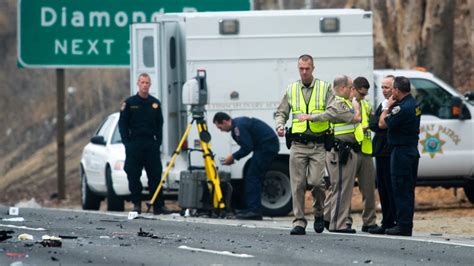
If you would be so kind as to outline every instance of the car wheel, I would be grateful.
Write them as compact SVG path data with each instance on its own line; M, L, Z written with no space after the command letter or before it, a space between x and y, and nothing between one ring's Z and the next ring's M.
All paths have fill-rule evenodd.
M113 188L113 183L112 178L111 169L109 165L107 165L106 168L106 174L107 198L107 210L110 211L124 211L124 199L116 194Z
M474 204L474 180L467 180L464 186L464 191L466 196L470 202Z
M283 161L274 161L265 175L262 186L262 213L266 216L286 216L292 209L292 199L289 175L288 163Z
M81 185L81 200L82 208L85 210L99 210L101 201L102 201L102 197L93 192L89 187L87 181L87 177L84 170L83 169L81 165L80 169Z

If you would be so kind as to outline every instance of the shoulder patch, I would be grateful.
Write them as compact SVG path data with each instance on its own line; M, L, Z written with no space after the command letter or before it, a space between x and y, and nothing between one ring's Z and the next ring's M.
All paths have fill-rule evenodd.
M124 111L126 107L126 102L124 102L126 101L122 102L120 109L122 111Z
M153 103L152 106L153 109L158 109L159 108L159 104L157 103Z
M340 114L343 113L350 112L354 113L354 110L349 107L343 100L336 100L337 105L336 106L336 113Z
M416 116L420 116L422 113L421 109L419 109L421 108L417 106L415 110L416 112Z
M237 137L241 136L240 135L240 131L238 127L234 127L234 135Z
M393 108L391 112L391 114L395 115L395 114L399 113L401 109L400 106L397 106Z

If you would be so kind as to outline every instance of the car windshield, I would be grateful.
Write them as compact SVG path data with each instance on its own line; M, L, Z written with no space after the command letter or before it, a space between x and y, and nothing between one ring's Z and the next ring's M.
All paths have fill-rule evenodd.
M118 127L115 127L114 133L113 133L111 141L111 144L117 144L122 143L122 141L120 133Z

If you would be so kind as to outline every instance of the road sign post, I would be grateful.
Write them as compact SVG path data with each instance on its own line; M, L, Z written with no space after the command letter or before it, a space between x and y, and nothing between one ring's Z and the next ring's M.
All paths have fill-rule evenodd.
M115 67L128 68L130 64L129 53L130 46L129 37L129 24L139 22L152 22L164 12L189 12L204 11L247 10L251 8L250 0L98 0L18 0L18 66L25 68L49 68L56 69L57 87L57 149L58 165L57 169L58 187L58 199L65 199L65 103L64 99L65 73L65 68L106 68Z

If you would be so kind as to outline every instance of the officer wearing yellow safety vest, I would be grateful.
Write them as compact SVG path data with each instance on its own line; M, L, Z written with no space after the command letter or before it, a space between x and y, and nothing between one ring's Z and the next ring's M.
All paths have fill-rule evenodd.
M381 229L376 224L375 195L375 170L372 155L372 149L371 132L369 128L369 118L374 114L369 103L365 98L369 91L370 85L367 79L363 77L357 77L353 82L354 91L353 89L351 97L355 97L361 106L362 121L356 129L356 131L362 132L364 136L361 143L361 150L358 157L357 164L356 176L358 180L359 188L362 195L363 203L362 220L363 222L362 231L372 233ZM352 220L350 216L349 217L348 225L352 225Z
M329 190L327 201L325 205L329 208L329 231L333 232L350 233L356 233L354 229L349 228L346 224L349 214L351 205L352 193L360 146L364 136L362 131L357 129L361 120L361 116L360 105L354 97L350 102L349 98L354 89L352 86L352 80L348 77L344 75L337 77L334 81L334 90L336 94L336 102L333 107L322 113L313 115L304 115L300 117L300 121L326 121L328 120L332 122L335 137L334 144L330 151L326 155L326 163L330 177L331 184Z
M304 214L305 193L307 184L312 186L311 193L313 197L314 221L314 229L318 234L324 230L323 211L323 205L325 198L324 172L325 166L325 144L331 141L330 125L328 121L309 122L298 120L303 115L322 113L335 102L334 94L330 88L330 83L313 78L314 65L313 58L307 54L299 56L298 65L300 80L294 82L289 85L277 110L275 116L277 134L281 137L285 136L285 124L292 114L292 128L286 131L287 143L290 149L290 177L294 218L292 222L293 226L290 235L304 235L307 223Z

